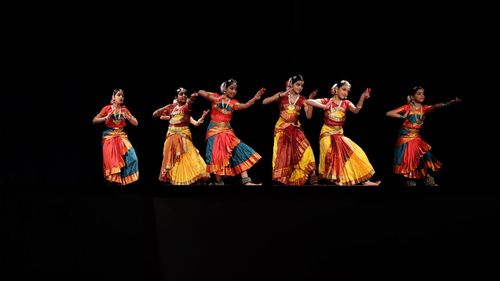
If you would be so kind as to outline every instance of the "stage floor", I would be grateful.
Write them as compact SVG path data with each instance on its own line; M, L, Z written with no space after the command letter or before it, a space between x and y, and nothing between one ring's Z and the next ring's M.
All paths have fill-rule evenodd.
M72 280L91 278L107 278L133 280L201 280L207 278L221 280L259 280L264 279L287 280L364 280L369 277L390 280L418 280L430 278L450 278L460 277L482 279L498 277L495 260L490 258L500 251L500 198L499 193L458 191L451 188L390 188L319 186L291 187L279 186L249 187L235 186L213 187L206 186L186 187L163 186L122 188L101 186L91 187L60 186L47 188L31 186L3 191L1 199L2 259L8 273L14 276L3 280L24 280L30 278L66 278Z

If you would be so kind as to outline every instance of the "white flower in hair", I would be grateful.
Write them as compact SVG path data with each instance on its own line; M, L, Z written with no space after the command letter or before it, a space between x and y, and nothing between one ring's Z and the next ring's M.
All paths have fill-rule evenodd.
M223 93L226 87L226 81L224 81L220 86L220 92Z
M351 88L351 84L346 80L342 80L339 82L349 87L350 88Z

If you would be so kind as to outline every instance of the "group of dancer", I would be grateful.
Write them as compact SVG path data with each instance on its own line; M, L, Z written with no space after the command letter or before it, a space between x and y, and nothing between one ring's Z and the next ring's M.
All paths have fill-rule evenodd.
M335 185L355 185L378 186L382 181L370 181L375 172L364 151L354 142L342 133L347 111L359 113L366 99L370 98L371 89L367 87L361 95L356 105L347 99L352 85L345 79L331 86L331 97L316 99L317 91L311 92L307 98L302 94L305 79L300 75L295 75L286 81L286 90L263 99L262 105L277 103L280 111L279 118L275 126L272 165L272 180L276 183L284 185L301 186L307 183L316 185L319 179ZM214 185L224 185L224 178L240 175L242 185L262 185L253 181L248 174L248 170L262 158L256 151L242 141L236 136L230 123L234 111L247 109L256 103L266 91L262 87L247 103L241 103L235 99L238 89L238 82L231 78L220 85L220 93L201 90L188 96L187 89L177 88L174 102L154 111L152 116L169 122L163 149L163 158L160 171L159 181L176 185L187 185L206 182L214 175ZM424 89L417 85L408 97L408 104L387 112L386 116L403 119L396 145L393 166L394 173L402 176L407 186L416 186L418 181L429 186L437 185L430 173L437 171L442 165L430 152L431 146L422 140L419 132L426 114L434 110L461 101L457 98L448 102L431 105L424 105ZM127 120L131 125L138 126L138 121L124 105L124 91L116 88L112 95L111 104L104 107L93 119L93 124L104 123L107 128L103 133L102 140L104 177L108 182L125 185L139 180L138 160L137 156L124 130ZM324 124L321 130L319 140L319 167L317 167L315 157L310 144L303 131L299 118L302 108L308 120L313 116L313 107L322 109L324 113ZM200 155L199 151L193 144L189 125L199 126L202 122L210 112L210 122L207 127L205 160ZM211 110L205 110L197 121L191 115L191 107L197 96L201 97L211 102Z

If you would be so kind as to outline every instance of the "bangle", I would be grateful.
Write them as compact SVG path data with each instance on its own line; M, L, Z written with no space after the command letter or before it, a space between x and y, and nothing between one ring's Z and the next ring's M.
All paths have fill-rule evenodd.
M400 114L399 113L399 118L402 119L406 118L403 116L405 115Z

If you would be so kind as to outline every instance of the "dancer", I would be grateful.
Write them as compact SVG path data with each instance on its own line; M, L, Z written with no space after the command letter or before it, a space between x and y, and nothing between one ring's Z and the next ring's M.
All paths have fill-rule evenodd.
M235 79L229 79L221 84L220 89L221 93L208 92L203 90L198 91L198 95L212 102L211 121L207 129L206 139L207 141L206 155L207 171L214 174L216 179L215 185L224 185L223 177L241 175L241 181L243 185L260 185L262 184L253 183L247 171L261 159L261 156L250 147L244 143L235 135L230 123L234 111L247 109L260 99L266 90L262 87L251 100L245 103L240 103L234 98L237 94L238 84Z
M299 94L303 91L304 81L302 75L296 75L288 79L285 92L280 92L263 100L264 105L269 104L274 102L278 102L280 112L280 116L275 126L272 165L273 170L272 179L277 182L287 185L304 185L310 176L311 184L317 184L316 165L314 155L310 144L304 134L299 121L299 116L302 108L309 120L312 116L312 107L306 103L306 98ZM313 91L309 96L311 100L316 96L317 91Z
M322 179L326 180L338 185L353 185L360 184L368 186L378 186L380 181L373 182L369 180L375 172L364 151L355 143L343 134L343 128L346 118L346 114L348 110L353 113L359 113L366 99L370 97L371 89L367 88L361 95L356 107L352 102L346 99L351 89L351 85L347 80L343 80L332 86L331 90L332 98L310 99L306 103L324 110L324 124L321 130L320 137L320 150L319 175Z
M138 161L136 153L129 140L127 135L124 130L127 121L134 126L138 126L138 121L124 105L124 91L121 89L115 89L112 93L111 104L104 106L100 112L93 118L93 124L104 123L107 128L102 135L103 162L104 176L109 183L116 183L122 185L126 185L134 182L139 179Z
M396 145L394 157L393 168L394 173L403 176L406 180L406 186L417 186L417 180L423 180L424 185L429 186L438 186L434 178L430 173L430 171L434 172L440 169L442 165L430 152L431 146L422 140L420 134L420 129L424 123L424 119L426 114L435 110L461 101L458 97L448 102L431 105L423 105L425 99L424 88L420 86L413 87L412 94L407 97L408 102L407 104L387 112L386 116L400 119L404 119L403 123L400 129Z
M163 159L160 172L159 181L166 182L176 185L189 185L199 181L202 182L207 180L211 177L206 171L206 164L193 144L191 132L189 128L189 124L196 126L202 124L209 110L205 110L200 118L196 120L191 117L191 106L197 94L192 94L189 100L186 95L187 90L181 87L176 90L177 94L174 103L170 104L158 109L153 112L153 117L157 117L163 120L169 120L169 125L163 149Z

